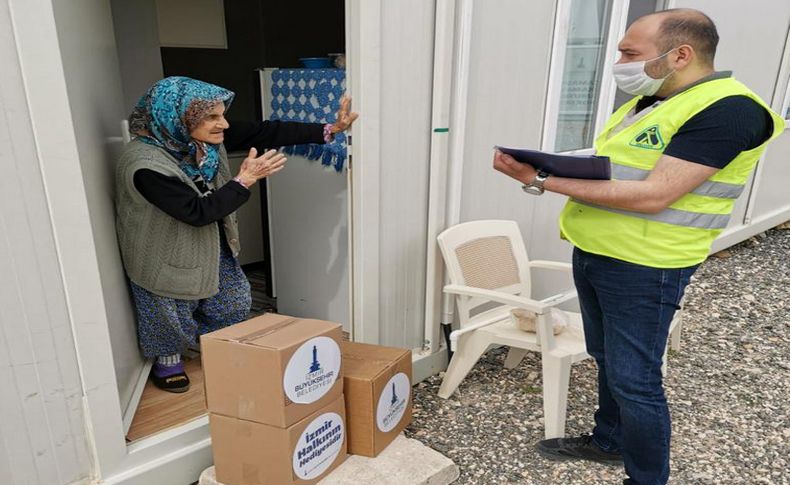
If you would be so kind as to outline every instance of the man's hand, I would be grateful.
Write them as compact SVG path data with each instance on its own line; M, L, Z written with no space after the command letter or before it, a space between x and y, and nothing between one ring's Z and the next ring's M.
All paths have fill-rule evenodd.
M337 121L333 124L331 126L330 130L333 135L340 132L345 131L349 128L358 117L358 113L350 112L351 101L351 97L344 95L341 99L341 105L336 117Z
M524 184L530 184L535 178L538 172L531 165L519 162L509 155L503 153L498 150L496 150L494 155L493 164L494 169Z

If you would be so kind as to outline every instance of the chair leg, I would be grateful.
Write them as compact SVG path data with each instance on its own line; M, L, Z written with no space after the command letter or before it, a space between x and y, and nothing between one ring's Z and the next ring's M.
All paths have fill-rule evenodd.
M565 432L566 411L571 362L570 356L562 357L553 357L544 354L542 358L542 368L544 411L545 435L546 439L563 437Z
M515 347L510 347L506 358L504 363L504 367L508 369L512 369L516 368L527 354L528 350Z
M472 332L461 336L457 350L454 353L439 390L438 396L445 399L449 398L455 391L462 381L482 355L488 348L491 342L488 336L476 332Z
M682 328L683 324L682 315L677 315L677 321L670 335L670 345L672 350L677 352L680 351L681 345L681 340Z
M670 348L674 351L679 351L681 343L682 321L682 309L676 313L670 327L670 331L669 340L665 348L662 360L662 376L666 377L668 362L668 352Z

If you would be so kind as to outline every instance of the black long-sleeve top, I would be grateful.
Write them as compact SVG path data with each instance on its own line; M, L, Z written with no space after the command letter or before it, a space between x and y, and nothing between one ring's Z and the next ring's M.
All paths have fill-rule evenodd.
M231 181L213 191L200 181L195 181L203 195L197 193L190 187L177 178L168 176L149 169L141 169L135 172L133 179L136 188L145 199L173 218L194 226L202 226L219 221L236 210L249 199L250 191L235 181ZM291 145L310 143L324 143L323 134L323 124L273 121L253 122L233 122L225 132L224 144L228 152L243 150L255 147L261 154L267 149Z

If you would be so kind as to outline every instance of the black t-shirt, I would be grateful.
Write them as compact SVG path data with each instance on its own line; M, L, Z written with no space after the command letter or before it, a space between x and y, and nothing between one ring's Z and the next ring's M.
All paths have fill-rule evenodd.
M681 126L663 152L667 155L691 162L722 169L740 153L757 147L769 138L773 130L773 121L767 110L750 98L738 95L721 99L698 113ZM663 99L653 96L641 98L637 103L636 112L640 111Z
M210 190L200 178L194 181L203 194L197 194L192 188L175 177L170 177L149 169L140 169L135 172L133 179L135 187L145 199L175 219L194 226L202 226L219 221L236 210L250 198L250 192L234 180L215 190ZM310 143L323 143L323 124L273 121L261 122L233 122L225 132L224 145L229 152L255 147L260 155L266 149L283 146Z

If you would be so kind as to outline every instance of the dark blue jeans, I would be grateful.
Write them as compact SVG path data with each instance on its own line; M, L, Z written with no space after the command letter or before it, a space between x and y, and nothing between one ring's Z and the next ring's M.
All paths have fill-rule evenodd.
M635 485L665 485L668 479L671 425L669 412L662 384L661 366L670 324L688 283L697 266L679 269L663 269L643 266L585 252L576 247L573 257L573 272L583 319L587 351L597 361L598 373L599 407L595 414L594 442L605 451L622 453L629 482Z

